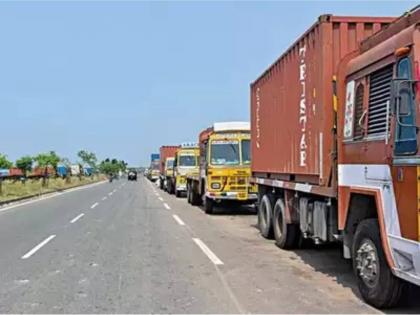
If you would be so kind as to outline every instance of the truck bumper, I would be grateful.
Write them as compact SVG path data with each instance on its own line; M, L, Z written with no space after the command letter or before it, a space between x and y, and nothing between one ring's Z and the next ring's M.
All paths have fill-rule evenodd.
M181 184L183 185L177 185L176 190L180 192L186 192L187 188L186 189L186 184Z
M241 192L225 192L219 193L206 192L206 197L207 197L214 200L229 200L248 201L253 201L258 199L258 195L255 193L249 193L248 192L247 197L244 198L240 196Z
M418 242L392 235L388 235L391 247L393 250L393 256L396 267L392 270L396 276L401 278L407 281L415 284L420 286L420 242Z

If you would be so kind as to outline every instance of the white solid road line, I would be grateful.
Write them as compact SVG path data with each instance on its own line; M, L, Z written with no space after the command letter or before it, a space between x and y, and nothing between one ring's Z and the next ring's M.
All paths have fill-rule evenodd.
M223 265L224 263L208 248L204 242L197 238L193 238L193 240L207 256L215 265Z
M182 226L183 226L186 224L179 218L180 217L175 214L173 216L173 217L178 224Z
M163 201L163 198L162 197L158 197L159 200L162 201Z
M106 200L108 198L106 196L102 198L102 201Z
M95 203L91 206L91 209L93 209L97 206L98 206L99 203L97 202Z
M20 258L25 259L26 259L30 257L35 253L41 248L54 238L57 236L55 235L50 235L50 236L36 246L27 253Z
M70 223L74 223L82 217L84 216L84 213L82 213L80 214L70 221Z
M170 210L171 209L169 205L166 203L163 204L166 209Z

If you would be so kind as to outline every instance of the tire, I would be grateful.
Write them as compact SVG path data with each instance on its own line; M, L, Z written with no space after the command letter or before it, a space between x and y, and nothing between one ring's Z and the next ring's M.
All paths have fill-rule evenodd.
M214 210L214 201L211 199L207 197L205 197L204 205L204 209L206 214L213 214Z
M191 195L190 186L191 185L187 184L187 202L190 204L192 204L192 200Z
M285 218L285 207L283 199L278 199L276 203L274 208L273 225L273 229L276 247L277 246L282 249L291 249L297 247L299 239L299 226L295 224L287 224Z
M377 308L389 308L396 305L400 298L405 283L400 279L393 275L387 263L382 246L378 221L377 219L366 219L359 223L356 230L352 246L353 268L357 279L360 292L364 300L369 304ZM373 263L375 272L369 275L370 270L363 267L363 262L370 261L374 258L377 264ZM363 271L367 272L366 276L362 277ZM370 254L375 256L369 256Z
M272 239L274 235L273 233L272 216L273 216L272 205L270 199L268 195L264 195L259 204L258 211L258 227L262 236L268 239Z
M175 196L178 198L182 197L181 196L181 192L175 189Z
M196 193L192 187L190 187L190 192L191 204L194 205L200 205L202 201L202 200L201 196Z

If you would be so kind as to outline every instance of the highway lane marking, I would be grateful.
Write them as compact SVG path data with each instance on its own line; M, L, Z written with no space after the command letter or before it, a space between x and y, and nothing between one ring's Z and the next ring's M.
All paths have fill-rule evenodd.
M57 236L55 235L50 235L49 237L44 240L28 252L20 258L25 259L26 259L30 257L45 245Z
M112 196L113 192L111 192L107 194L110 196Z
M96 202L91 206L91 209L94 209L97 205L98 207L98 204L100 203Z
M106 200L108 198L106 196L102 198L102 201Z
M161 197L157 198L161 201L163 201L163 198Z
M215 265L222 265L224 264L207 246L207 245L198 238L193 238L193 240L199 247Z
M80 214L71 220L70 223L74 223L80 219L80 218L84 216L84 213L82 213Z
M173 217L178 224L182 226L186 225L185 224L180 217L175 214L174 213Z
M169 205L166 203L163 204L166 209L170 210L171 209Z
M0 212L6 211L17 207L23 206L37 202L44 200L45 200L59 196L61 196L64 194L76 191L90 188L104 183L108 181L102 181L100 182L86 185L79 187L71 188L61 192L57 192L45 195L41 195L40 197L36 197L36 199L32 199L24 202L18 202L11 205L10 206L0 207Z
M111 192L115 193L116 191L116 189L115 189Z

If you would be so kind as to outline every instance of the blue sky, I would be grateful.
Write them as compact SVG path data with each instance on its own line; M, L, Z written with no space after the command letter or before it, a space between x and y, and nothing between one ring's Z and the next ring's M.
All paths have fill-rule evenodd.
M11 2L0 2L0 136L0 151L13 160L23 155L52 150L75 161L77 151L82 148L96 152L99 158L112 157L123 159L134 165L147 165L150 154L164 144L176 144L187 141L196 141L199 131L216 121L249 120L249 84L322 14L396 16L415 6L416 2L405 1L391 2L347 2L341 1L319 2L153 2L120 1L64 2Z

